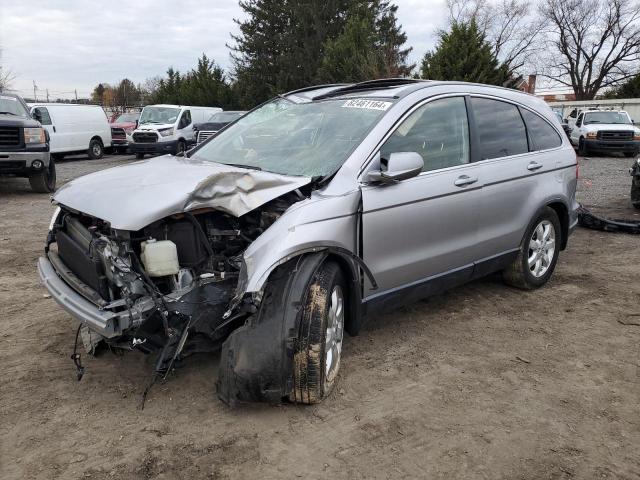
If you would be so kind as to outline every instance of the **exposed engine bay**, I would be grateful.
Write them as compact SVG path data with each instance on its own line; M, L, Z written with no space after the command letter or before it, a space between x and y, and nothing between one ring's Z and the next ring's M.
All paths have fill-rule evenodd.
M93 353L102 343L112 349L139 350L146 353L159 352L155 368L156 376L166 376L176 360L193 353L216 350L228 335L259 307L260 298L246 298L236 289L243 264L243 253L251 243L270 227L291 205L308 197L299 188L265 204L261 207L238 217L210 208L206 208L171 216L155 222L138 231L115 230L103 220L74 211L63 206L54 221L47 242L47 255L57 274L78 293L98 307L109 319L98 329L80 325L79 330L86 350ZM74 351L80 378L82 368Z

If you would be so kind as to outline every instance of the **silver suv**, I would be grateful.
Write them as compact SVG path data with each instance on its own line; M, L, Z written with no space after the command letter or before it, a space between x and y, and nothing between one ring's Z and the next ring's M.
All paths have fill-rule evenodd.
M114 348L158 353L155 375L166 376L176 362L193 353L222 347L217 395L228 404L251 401L316 403L328 395L334 385L340 365L343 331L357 335L367 316L501 270L506 283L527 290L546 284L577 220L575 194L577 175L576 156L556 117L542 100L513 90L467 83L387 79L348 85L319 86L287 93L257 108L183 157L167 156L95 173L65 184L53 198L58 207L52 219L44 256L39 261L39 275L54 299L81 322L78 330L88 350L95 351L103 342Z

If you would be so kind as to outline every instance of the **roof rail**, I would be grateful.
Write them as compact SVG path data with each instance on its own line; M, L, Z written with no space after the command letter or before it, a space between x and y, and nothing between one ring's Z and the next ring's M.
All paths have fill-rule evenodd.
M403 85L424 82L423 80L408 78L389 78L387 79L380 79L361 82L344 86L343 88L339 88L330 92L314 97L313 100L317 100L353 92L387 89L394 88Z

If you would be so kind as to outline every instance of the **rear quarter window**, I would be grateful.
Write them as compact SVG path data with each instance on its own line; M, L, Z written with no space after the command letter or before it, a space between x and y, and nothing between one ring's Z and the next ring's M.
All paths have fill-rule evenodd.
M526 129L517 106L503 101L476 97L472 97L471 102L478 131L480 147L480 160L511 156L528 152L528 145Z
M562 143L562 139L556 130L545 120L536 114L525 109L521 109L521 112L526 124L531 144L531 151L545 150L559 147Z

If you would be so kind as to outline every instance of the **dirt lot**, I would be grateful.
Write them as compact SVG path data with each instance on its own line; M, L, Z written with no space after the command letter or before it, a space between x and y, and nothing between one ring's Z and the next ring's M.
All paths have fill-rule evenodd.
M78 383L70 356L76 323L51 300L39 284L35 269L52 211L47 196L31 193L24 179L0 179L0 249L0 364L4 368L0 390L0 479L151 478L176 479L207 478L360 478L499 479L640 478L640 280L640 237L578 230L560 259L555 275L547 288L527 293L507 288L494 276L373 320L358 337L346 339L344 362L336 391L322 405L311 407L257 405L231 410L219 402L214 391L218 356L193 357L165 383L153 388L144 411L138 408L142 391L150 376L153 358L139 355L83 357L88 372ZM604 212L627 216L637 214L628 204L630 159L590 158L581 163L580 198ZM98 161L68 160L59 165L62 182L87 172L125 163L123 156Z

